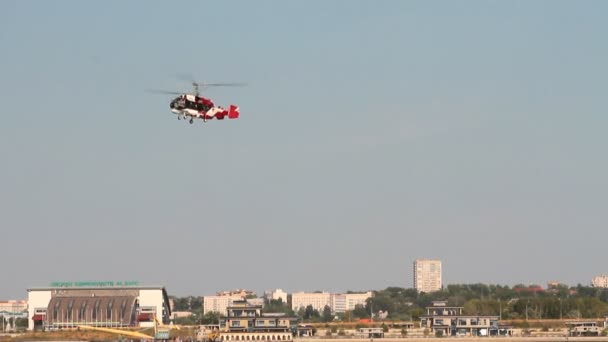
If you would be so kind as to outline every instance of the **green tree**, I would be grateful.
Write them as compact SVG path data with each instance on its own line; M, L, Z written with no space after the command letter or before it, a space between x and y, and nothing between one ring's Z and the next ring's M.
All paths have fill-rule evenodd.
M333 320L331 309L328 305L326 305L323 310L322 317L322 321L325 322L329 322Z
M318 310L314 309L313 309L312 305L308 305L305 309L303 317L304 320L308 320L313 322L317 322L320 321L321 316Z
M189 304L188 299L187 297L183 297L179 298L177 297L173 297L174 301L173 311L188 311L189 309Z
M353 309L353 316L357 318L368 318L370 317L369 313L363 305L358 304L355 307L354 311Z
M346 311L342 314L342 321L347 322L351 322L353 319L353 312L350 310Z
M313 316L315 310L314 310L312 305L308 305L307 307L306 305L305 311L303 317L306 320L311 319Z
M28 318L17 318L15 322L17 328L27 328L28 326Z
M175 318L173 322L178 325L196 325L197 323L196 317L193 315L186 317L179 317Z
M424 309L418 307L410 309L410 312L412 320L419 321L421 316L423 316L425 313Z
M211 311L213 312L208 312L204 314L201 320L201 324L206 324L204 325L211 324L219 324L220 314L219 312L215 312Z
M294 316L295 314L291 308L285 303L281 299L273 300L275 299L271 300L265 300L264 305L264 312L269 313L284 313L289 316Z
M189 296L185 297L172 297L174 305L172 311L187 311L194 312L202 308L203 301L202 297Z
M203 303L203 298L201 297L190 297L190 307L189 311L196 311L202 309Z

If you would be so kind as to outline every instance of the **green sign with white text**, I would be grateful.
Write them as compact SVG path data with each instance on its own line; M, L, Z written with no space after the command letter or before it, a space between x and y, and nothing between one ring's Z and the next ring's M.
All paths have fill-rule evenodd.
M114 287L135 286L139 286L141 282L137 281L81 281L77 282L51 282L50 287L62 287L64 288L69 287Z

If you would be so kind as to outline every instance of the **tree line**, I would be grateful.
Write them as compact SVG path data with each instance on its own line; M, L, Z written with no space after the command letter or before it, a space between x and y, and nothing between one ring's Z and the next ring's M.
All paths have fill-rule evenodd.
M569 287L565 285L557 285L544 290L535 285L528 286L522 285L510 286L478 284L457 284L450 285L439 291L428 293L420 293L414 289L408 289L396 287L390 287L384 290L374 292L374 296L367 300L365 307L367 313L380 311L388 312L387 319L396 320L419 320L426 312L425 308L432 305L432 301L447 301L448 306L456 306L463 307L463 313L469 315L494 315L504 319L558 319L599 318L608 315L608 289L582 286Z
M521 284L512 287L499 285L479 284L451 284L439 291L424 293L411 288L389 287L383 290L373 291L373 296L367 300L365 304L356 306L354 310L334 314L328 305L320 311L315 309L310 305L294 312L291 308L290 295L287 304L281 300L265 300L263 311L268 312L281 312L291 316L296 316L304 322L328 322L333 321L352 322L370 317L374 312L374 320L380 320L380 312L386 320L418 321L426 312L425 308L431 305L433 301L447 301L448 305L463 307L463 313L467 315L494 315L506 320L537 319L565 319L598 318L608 316L608 288L598 288L579 285L571 287L564 285L556 285L544 290L534 284L528 286ZM202 298L190 296L181 298L173 297L174 303L173 311L191 311L193 316L175 321L181 324L216 324L219 320L219 316L216 312L203 315Z

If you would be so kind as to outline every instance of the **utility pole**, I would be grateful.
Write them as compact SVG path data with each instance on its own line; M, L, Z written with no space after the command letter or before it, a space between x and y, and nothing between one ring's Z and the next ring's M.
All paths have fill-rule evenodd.
M499 320L502 320L502 310L501 301L499 298Z

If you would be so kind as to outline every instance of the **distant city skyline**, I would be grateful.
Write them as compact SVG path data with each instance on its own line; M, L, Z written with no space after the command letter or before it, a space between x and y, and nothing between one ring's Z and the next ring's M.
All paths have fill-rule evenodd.
M594 275L608 273L605 264L608 179L606 92L608 73L608 1L541 0L524 2L452 1L217 1L22 1L0 1L0 46L5 47L0 66L0 101L4 115L0 127L0 226L3 258L1 298L25 298L25 289L55 281L137 280L144 284L162 284L174 295L214 293L227 288L244 287L260 292L274 286L290 292L382 289L390 286L411 287L411 261L423 255L443 260L443 283L545 284L549 281L589 284ZM202 92L220 106L237 105L241 111L238 120L185 123L169 110L172 95L148 93L147 88L186 93L192 89L188 77L200 82L244 82L246 87L216 87Z
M320 288L291 290L287 288L267 287L263 289L247 288L240 286L218 289L214 291L202 293L193 293L177 294L171 291L169 286L157 283L152 283L148 284L137 281L132 281L133 285L154 286L164 286L167 290L170 296L180 297L195 296L235 297L244 298L247 294L259 297L269 296L274 299L283 298L288 295L299 292L308 293L345 293L349 292L360 293L364 293L370 291L379 291L384 290L389 287L400 287L410 289L417 289L413 286L388 285L384 287L363 289L354 286L343 289L329 289L332 287L324 287ZM576 283L569 283L553 280L542 282L525 282L510 284L490 282L473 282L443 283L443 289L450 285L478 284L508 286L513 287L518 285L531 286L539 286L544 289L548 289L557 285L564 285L570 287L575 287L579 285L593 287L604 287L608 288L608 275L598 274L590 279L587 283L580 282ZM110 281L75 281L66 283L69 288L79 283L86 284L90 283L93 286L101 286L98 284L106 284L117 283ZM64 282L52 282L49 284L30 287L33 288L48 288ZM0 300L22 300L22 297L14 298L0 298ZM112 285L105 285L112 289ZM25 297L28 297L24 289Z

